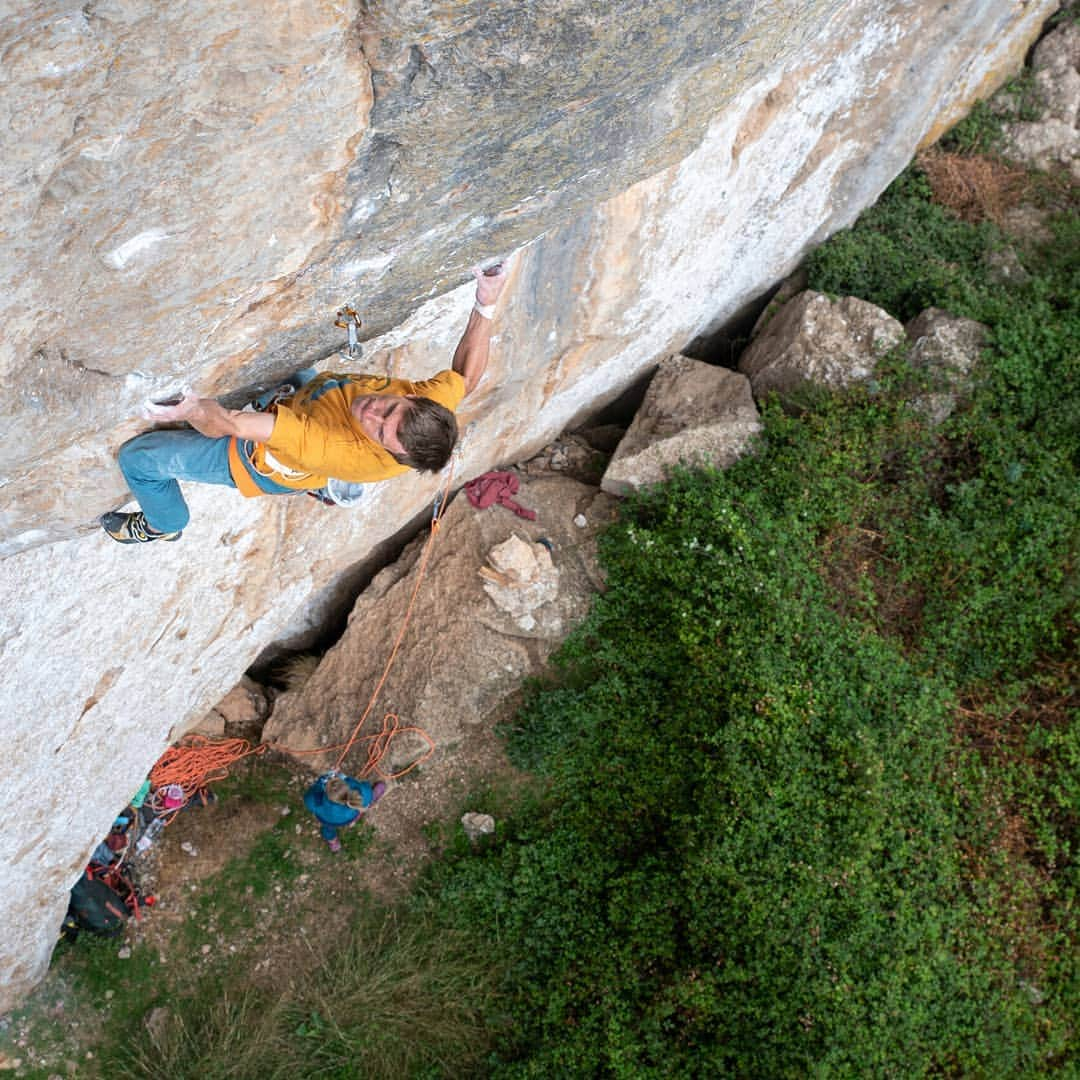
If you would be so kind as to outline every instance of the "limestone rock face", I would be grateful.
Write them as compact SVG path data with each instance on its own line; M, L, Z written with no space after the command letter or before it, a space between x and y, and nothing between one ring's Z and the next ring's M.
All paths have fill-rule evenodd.
M142 399L187 383L208 395L267 387L304 365L425 377L448 364L473 301L466 270L477 259L523 247L499 313L489 373L459 413L464 433L454 483L529 455L618 396L664 357L716 328L793 269L810 246L853 220L925 142L1016 69L1055 1L964 0L945 6L925 0L786 0L768 5L742 0L463 3L188 0L140 9L111 0L76 5L30 0L0 16L0 186L0 375L0 647L7 782L0 790L5 930L0 946L0 1012L43 973L72 883L89 853L175 731L208 713L266 646L304 630L350 568L428 512L440 478L409 475L375 487L351 510L324 508L304 497L245 500L232 490L189 487L194 518L180 543L128 550L103 539L93 522L126 495L114 459L119 444L146 426L137 416ZM349 303L365 318L363 360L341 360L334 311ZM473 564L468 588L490 608ZM76 809L57 793L84 792Z
M762 425L745 375L678 355L663 360L631 425L608 466L601 483L602 489L618 496L660 481L680 462L728 467L750 448Z
M870 378L879 358L904 338L904 327L885 311L861 299L846 296L834 302L822 294L807 290L785 304L744 352L739 360L739 370L749 377L755 398L759 399L774 391L786 402L792 402L807 384L839 389Z
M1044 38L1034 51L1031 64L1037 95L1042 102L1039 117L1034 120L1018 120L1006 126L1006 153L1012 158L1043 170L1058 166L1066 168L1075 180L1080 181L1080 24L1067 20Z
M455 499L444 516L400 653L362 735L378 731L387 712L396 713L403 725L419 725L436 742L436 753L458 740L465 725L481 723L527 676L539 672L548 655L587 613L593 593L603 584L595 558L595 533L614 517L615 500L566 476L524 479L517 498L539 513L536 522L524 522L502 506L475 510L463 496ZM299 749L344 743L363 714L401 626L415 586L426 536L412 543L397 563L382 571L357 601L344 636L328 653L304 687L280 696L264 732L264 740ZM406 740L396 747L390 763L400 769L420 747ZM495 551L501 583L480 574L491 562ZM333 763L334 754L305 758L317 769ZM577 528L572 518L583 511L589 520L586 529ZM366 743L361 742L352 765L363 765ZM531 592L528 603L510 596Z

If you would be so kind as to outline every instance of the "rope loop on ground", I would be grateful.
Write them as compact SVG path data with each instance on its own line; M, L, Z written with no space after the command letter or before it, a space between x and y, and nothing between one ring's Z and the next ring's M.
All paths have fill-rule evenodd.
M169 785L179 786L183 791L185 804L210 783L223 779L229 775L229 767L246 756L265 753L265 744L255 745L243 738L217 738L199 734L188 734L164 752L150 771L149 778L156 794ZM159 811L167 808L158 806Z

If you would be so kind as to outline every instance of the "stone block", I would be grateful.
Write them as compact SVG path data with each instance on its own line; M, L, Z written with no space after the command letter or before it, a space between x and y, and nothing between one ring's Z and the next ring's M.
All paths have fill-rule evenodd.
M750 380L754 398L760 401L769 393L777 393L786 406L797 407L801 391L808 386L841 389L871 378L879 359L904 339L904 326L881 308L855 297L845 297L834 301L821 293L807 290L789 301L767 324L762 332L742 354L738 367Z
M600 484L603 490L618 496L661 481L679 462L727 468L749 450L762 425L746 377L728 369L713 366L677 354L662 362L629 429L617 448Z

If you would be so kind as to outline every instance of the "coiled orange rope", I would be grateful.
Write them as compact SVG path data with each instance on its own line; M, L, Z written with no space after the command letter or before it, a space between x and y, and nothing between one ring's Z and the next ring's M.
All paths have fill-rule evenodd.
M354 774L363 779L373 775L383 780L398 779L425 761L434 753L435 742L421 727L401 724L398 715L386 712L380 732L357 737L356 731L348 742L303 750L292 748L276 743L263 744L268 748L278 750L297 757L310 755L325 754L342 749L342 754L335 763L331 771L338 771L342 760L356 742L369 743L366 764ZM388 773L381 769L381 763L388 753L390 744L394 738L411 733L415 735L427 744L427 748L400 771Z
M149 777L152 786L157 789L176 784L183 790L186 802L210 783L226 778L230 765L245 757L266 752L265 744L254 746L246 739L238 738L215 739L200 734L189 734L165 751L151 770Z

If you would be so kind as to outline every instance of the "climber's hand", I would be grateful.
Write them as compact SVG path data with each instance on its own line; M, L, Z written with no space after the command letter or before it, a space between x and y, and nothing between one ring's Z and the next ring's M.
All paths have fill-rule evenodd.
M146 418L164 422L175 422L188 421L190 416L196 409L201 400L190 388L185 388L180 394L167 398L155 400L148 400L144 405L143 412Z
M477 281L476 296L476 303L486 306L493 304L498 300L509 277L509 267L508 262L501 262L484 270L479 267L474 267L472 272Z

